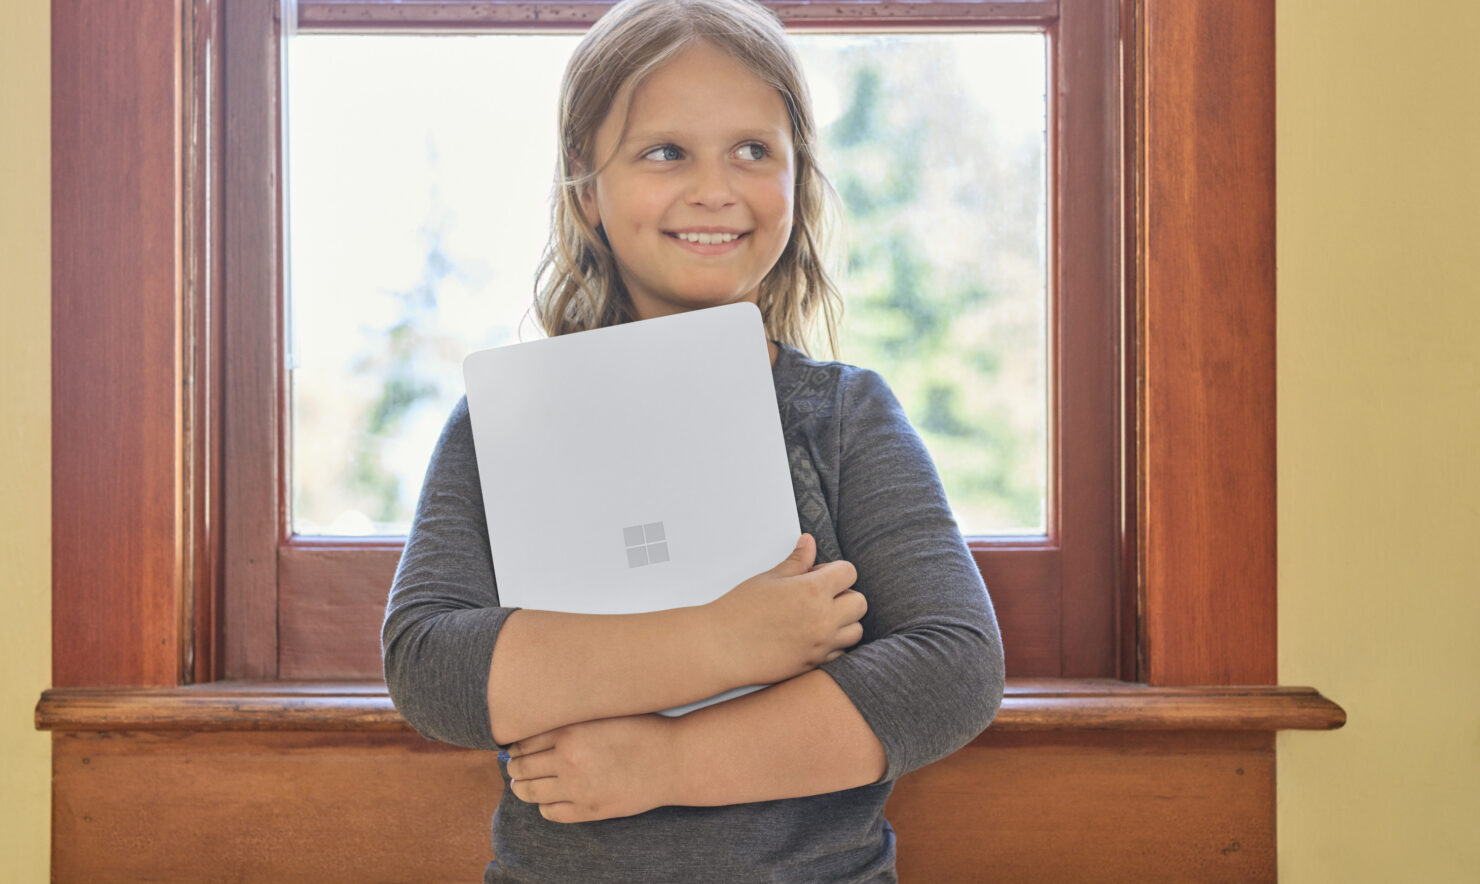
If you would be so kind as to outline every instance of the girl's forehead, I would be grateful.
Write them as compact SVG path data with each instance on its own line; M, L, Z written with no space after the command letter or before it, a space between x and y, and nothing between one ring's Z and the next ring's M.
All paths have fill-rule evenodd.
M706 40L699 40L686 46L644 74L629 81L619 90L618 99L629 98L633 104L641 104L646 97L658 92L665 98L701 89L707 91L717 88L731 92L776 91L775 86L736 56Z
M785 98L775 86L759 76L740 60L707 42L701 42L689 46L638 81L623 86L612 105L610 116L622 115L630 124L637 121L662 119L700 123L729 118L753 117L758 122L785 122L789 131L790 127Z

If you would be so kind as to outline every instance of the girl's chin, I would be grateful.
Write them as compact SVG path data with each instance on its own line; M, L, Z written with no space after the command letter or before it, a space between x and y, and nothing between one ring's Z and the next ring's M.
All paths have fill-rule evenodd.
M733 292L713 292L705 293L673 295L659 299L634 299L634 305L643 319L746 301L756 303L756 293L737 294Z

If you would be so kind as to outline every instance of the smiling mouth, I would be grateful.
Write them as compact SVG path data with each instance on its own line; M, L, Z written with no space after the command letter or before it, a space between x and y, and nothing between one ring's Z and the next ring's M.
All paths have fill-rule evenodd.
M704 245L710 245L730 243L744 236L746 234L724 233L678 232L671 232L667 235L689 243Z

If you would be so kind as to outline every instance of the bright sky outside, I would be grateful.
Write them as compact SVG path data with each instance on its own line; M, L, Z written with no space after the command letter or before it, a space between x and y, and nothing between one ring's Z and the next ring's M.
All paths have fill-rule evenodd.
M577 36L308 36L295 37L289 61L290 362L297 385L345 375L362 340L358 329L385 327L400 309L395 294L414 287L424 272L427 242L423 230L440 210L442 245L456 260L458 272L438 286L439 325L465 331L464 351L540 336L532 320L519 327L530 301L533 273L546 238L554 157L554 112L561 71ZM1042 34L953 34L936 49L954 54L961 89L993 119L1000 132L1042 139L1045 119L1045 39ZM798 38L822 131L842 112L844 97L823 53L809 52L809 46L920 38L906 35L803 35ZM417 415L408 431L391 440L389 458L414 494L449 403ZM356 512L295 517L295 529L357 534L389 530ZM461 391L461 377L446 379L453 400ZM308 440L312 446L338 448L332 440Z

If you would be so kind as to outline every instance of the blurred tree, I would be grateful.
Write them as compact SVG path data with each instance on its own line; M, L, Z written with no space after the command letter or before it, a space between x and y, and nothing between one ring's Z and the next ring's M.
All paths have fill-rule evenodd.
M428 143L429 163L433 178L426 217L420 227L423 257L417 280L404 289L368 293L359 299L362 309L347 312L357 320L353 335L357 344L344 373L295 380L295 437L316 440L315 446L295 450L294 468L313 471L295 482L295 527L308 533L330 528L320 520L336 522L333 533L404 531L411 519L410 504L422 474L409 474L395 448L406 441L412 421L431 407L443 415L461 393L460 361L467 351L466 333L443 311L444 290L450 282L469 283L473 262L457 259L446 248L448 213L435 178L438 168L436 145ZM325 443L337 438L345 442L344 448Z
M1045 491L1044 277L1040 239L1044 223L1042 145L1003 145L990 119L963 90L939 88L942 83L961 82L952 56L918 42L898 41L845 47L835 62L845 82L843 111L824 134L825 165L846 208L844 359L879 370L888 380L933 454L963 530L969 533L1025 533L1042 530ZM950 96L949 100L920 101L922 95Z

